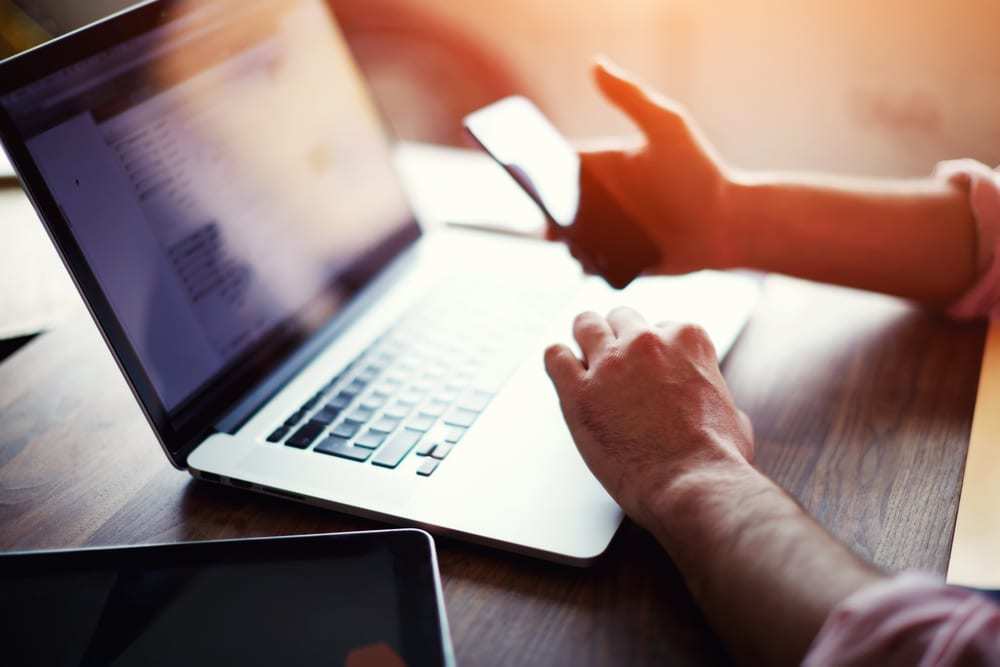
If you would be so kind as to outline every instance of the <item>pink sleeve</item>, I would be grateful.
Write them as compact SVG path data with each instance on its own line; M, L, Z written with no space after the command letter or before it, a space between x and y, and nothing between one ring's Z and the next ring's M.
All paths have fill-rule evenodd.
M803 663L806 667L849 666L887 666L1000 665L1000 609L985 597L966 589L945 586L939 579L920 573L905 573L856 592L835 608L814 641Z
M975 285L949 309L949 314L956 319L968 319L988 317L1000 319L1000 173L975 160L956 160L939 163L936 174L967 192L978 229L978 279Z

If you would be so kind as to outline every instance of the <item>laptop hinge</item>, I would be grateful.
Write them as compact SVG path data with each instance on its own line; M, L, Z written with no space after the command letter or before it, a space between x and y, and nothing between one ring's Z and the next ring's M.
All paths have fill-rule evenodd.
M215 432L234 433L279 392L304 368L320 354L347 329L380 300L382 296L406 274L414 262L420 241L403 252L367 286L360 291L345 309L333 317L330 322L311 337L286 361L242 396L232 408L215 424Z

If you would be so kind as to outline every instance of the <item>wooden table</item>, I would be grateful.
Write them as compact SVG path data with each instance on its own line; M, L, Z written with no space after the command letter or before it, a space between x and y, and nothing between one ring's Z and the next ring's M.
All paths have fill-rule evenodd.
M723 367L738 403L751 415L757 431L759 466L797 497L820 521L864 556L889 569L920 568L943 573L947 565L975 397L984 333L983 326L959 326L890 298L774 277L768 280L756 314ZM350 530L385 526L314 508L194 481L168 464L96 330L81 308L69 321L32 342L0 366L0 550L124 544ZM603 560L588 570L567 568L440 538L437 545L456 654L461 665L713 664L727 662L724 649L706 626L675 570L651 537L626 522ZM532 210L517 207L517 193L495 165L458 152L420 146L407 149L403 168L424 219L480 218L502 210L521 219ZM464 202L434 189L461 177L494 181ZM0 280L0 306L19 288ZM43 286L54 289L69 279L60 274Z
M771 277L755 317L724 366L738 402L752 416L758 435L758 464L800 500L822 523L862 554L888 569L923 568L943 573L948 558L975 395L984 328L952 324L893 299ZM364 529L380 525L313 508L198 482L168 465L93 325L82 315L31 343L0 366L0 549L123 544ZM715 664L728 662L724 651L693 605L677 573L652 539L626 522L602 562L580 571L439 538L438 547L447 605L457 656L461 665Z

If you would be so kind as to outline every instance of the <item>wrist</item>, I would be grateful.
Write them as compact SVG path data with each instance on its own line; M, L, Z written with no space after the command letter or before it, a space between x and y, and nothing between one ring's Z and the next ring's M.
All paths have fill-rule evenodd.
M709 268L723 269L752 268L751 252L753 236L751 206L748 202L752 193L752 184L741 172L728 170L720 174L720 182L710 218L711 223L718 232L715 265Z
M706 462L678 474L660 487L656 493L650 494L646 511L648 518L648 528L675 560L684 560L685 553L692 550L696 552L709 548L723 536L730 521L739 511L750 511L756 498L774 493L784 496L783 492L745 460L734 457Z

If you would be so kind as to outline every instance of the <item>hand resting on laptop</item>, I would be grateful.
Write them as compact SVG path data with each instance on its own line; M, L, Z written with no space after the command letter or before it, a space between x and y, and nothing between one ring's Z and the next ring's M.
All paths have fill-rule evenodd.
M734 405L707 337L696 327L670 323L651 326L635 311L617 308L606 317L583 312L572 328L583 358L561 344L546 350L545 362L573 437L589 468L626 513L655 536L674 561L717 631L746 662L770 664L874 664L1000 664L1000 610L983 597L912 574L889 579L833 539L788 495L753 466L754 440L749 419ZM653 272L680 273L703 268L753 268L894 294L937 307L950 305L953 317L974 317L1000 312L1000 263L996 263L1000 231L1000 175L973 161L943 164L935 178L892 182L740 173L724 164L683 111L608 64L594 69L601 92L637 124L646 138L644 145L580 153L583 164L621 207L581 208L575 224L606 226L609 238L617 219L636 219L659 244L663 261ZM572 254L592 272L591 250L573 243L573 234L550 236L570 240Z

